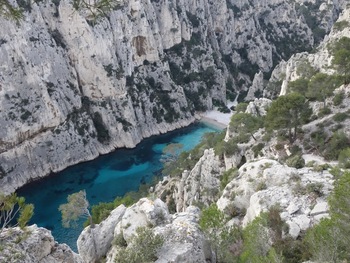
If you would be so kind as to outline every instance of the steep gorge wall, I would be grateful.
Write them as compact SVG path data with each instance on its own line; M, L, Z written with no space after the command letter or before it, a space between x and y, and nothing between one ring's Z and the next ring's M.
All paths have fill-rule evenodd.
M68 0L26 3L21 0L20 5L26 10L23 20L19 23L0 17L0 146L0 192L11 192L29 181L74 164L91 159L120 147L133 147L144 138L188 125L195 120L196 112L210 108L216 103L225 103L227 97L232 99L240 92L245 94L257 71L268 73L278 61L289 56L293 52L310 48L314 45L313 27L305 18L312 17L319 29L329 30L330 26L346 1L316 1L302 5L301 1L284 1L280 0L260 1L244 0L240 1L226 0L211 1L207 0L174 1L164 0L118 0L114 9L94 23L85 11L76 12Z

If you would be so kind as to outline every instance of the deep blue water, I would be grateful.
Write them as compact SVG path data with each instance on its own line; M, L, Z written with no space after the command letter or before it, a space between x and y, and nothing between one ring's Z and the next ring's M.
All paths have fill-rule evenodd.
M99 157L95 160L79 164L68 168L63 171L27 185L18 190L18 195L26 197L27 203L33 203L35 207L35 214L30 223L50 229L57 242L62 243L67 243L70 247L76 251L76 241L83 228L82 223L84 220L75 228L63 228L61 224L61 215L58 209L60 204L65 203L68 195L85 188L90 205L98 204L100 202L109 202L113 200L118 196L123 196L126 192L137 190L141 183L146 183L151 182L153 175L158 174L162 168L162 164L160 160L163 148L170 143L181 143L183 146L183 150L189 150L199 143L203 134L209 132L218 131L218 129L199 123L162 135L154 136L143 141L135 149L119 149L112 153Z

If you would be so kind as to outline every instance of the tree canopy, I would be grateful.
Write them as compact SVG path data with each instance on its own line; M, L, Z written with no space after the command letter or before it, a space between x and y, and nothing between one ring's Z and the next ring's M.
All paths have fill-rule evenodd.
M331 49L333 55L332 64L332 65L338 72L340 74L344 77L344 83L346 84L350 82L350 38L346 37L341 37L338 41L334 43Z
M16 193L11 194L6 196L4 195L0 195L0 231L7 227L12 226L20 226L22 229L29 221L34 213L34 206L31 204L25 204L25 197L18 197Z
M164 242L164 238L160 235L155 234L151 229L144 227L140 227L136 229L136 234L132 238L127 247L119 247L117 253L115 257L114 262L119 263L132 263L149 262L153 262L158 259L157 254L159 250L162 246Z
M73 226L71 225L75 226L76 222L82 217L88 217L90 221L90 224L93 225L91 215L88 208L89 206L89 202L87 201L85 189L67 196L67 201L69 201L65 204L61 204L59 207L59 211L61 212L62 216L62 225L67 228Z
M247 113L237 113L231 117L231 119L229 127L230 131L231 131L238 134L248 134L252 136L254 140L256 140L253 134L256 131L261 127L262 127L262 123L261 118L259 118L251 114Z
M323 102L325 107L326 105L326 98L332 95L334 90L341 85L341 80L335 76L328 75L323 73L317 73L317 74L313 76L310 80L308 84L308 88L306 93L306 97L312 99L318 100Z
M209 240L215 253L216 258L216 262L222 262L231 263L237 262L237 258L241 251L242 247L242 241L241 230L237 227L225 227L226 220L225 215L221 210L219 210L216 204L212 204L207 208L203 210L199 221L199 225L201 229Z
M292 92L296 92L301 94L305 96L306 92L307 92L309 80L308 80L304 78L300 78L294 81L290 81L288 84L288 91Z
M267 111L265 122L265 127L273 129L286 129L288 133L288 137L291 144L296 140L298 128L308 120L312 112L304 96L298 93L291 93L285 96L281 96L275 100Z

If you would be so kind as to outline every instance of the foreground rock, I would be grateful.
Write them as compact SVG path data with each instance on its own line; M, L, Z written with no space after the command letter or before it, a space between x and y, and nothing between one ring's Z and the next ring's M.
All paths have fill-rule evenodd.
M312 167L308 167L300 169L293 168L280 164L276 161L267 159L263 159L247 163L240 168L237 178L232 180L226 187L217 203L218 207L227 213L234 213L243 216L242 223L244 227L262 212L266 212L270 207L279 207L281 217L289 226L289 233L292 237L297 238L301 232L312 226L313 224L318 223L321 218L328 217L328 208L326 200L333 187L333 176L327 171L314 171Z
M116 224L120 221L126 210L126 206L122 205L117 208L111 212L110 216L99 224L95 225L92 229L90 226L84 229L80 235L77 241L78 250L84 262L95 262L104 256L105 256L109 249L114 238L114 229Z
M97 261L107 254L106 262L111 263L115 261L115 257L118 252L118 247L112 240L123 238L128 246L129 245L138 227L146 227L152 229L153 232L164 237L164 243L157 253L158 260L156 262L161 263L172 262L177 263L190 262L205 262L207 258L211 258L211 253L206 243L205 239L198 226L200 210L195 207L190 207L184 212L172 215L169 214L166 204L159 199L153 200L142 198L135 204L128 208L122 205L112 211L110 216L105 220L93 228L87 227L79 237L77 242L79 254L85 263L92 263Z
M0 256L0 262L32 263L85 263L80 256L75 253L66 245L56 243L50 231L44 228L40 228L35 225L27 227L23 230L17 227L3 230L0 234L0 245L1 249Z
M169 203L174 203L173 211L181 212L185 211L187 207L201 203L205 205L209 205L217 200L217 196L219 192L220 184L220 176L225 169L225 167L216 155L213 149L206 149L203 155L195 165L192 170L184 170L180 178L176 177L170 178L166 177L160 182L156 186L153 193Z

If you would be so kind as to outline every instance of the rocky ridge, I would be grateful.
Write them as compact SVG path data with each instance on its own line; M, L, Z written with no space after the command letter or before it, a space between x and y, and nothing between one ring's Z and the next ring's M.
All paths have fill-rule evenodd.
M18 24L0 17L0 56L3 62L0 73L0 192L9 193L28 182L82 161L90 160L120 147L133 147L144 138L188 125L196 119L196 112L211 108L215 104L226 103L226 92L232 100L239 92L243 96L252 82L260 84L262 73L253 81L256 70L267 74L280 59L289 57L293 52L314 46L315 36L307 18L315 18L317 28L329 31L332 23L345 5L346 1L313 2L299 1L286 2L281 0L262 1L216 1L198 0L169 2L165 1L118 1L113 9L95 22L84 10L76 11L69 0L52 2L48 1L34 2L28 5L17 2L25 11L23 20ZM284 45L286 39L295 40L292 51ZM260 93L256 90L249 95Z

